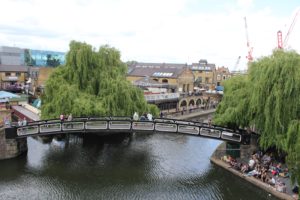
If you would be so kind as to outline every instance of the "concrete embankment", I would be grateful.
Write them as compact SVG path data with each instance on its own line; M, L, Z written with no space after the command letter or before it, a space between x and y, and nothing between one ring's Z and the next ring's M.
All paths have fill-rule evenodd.
M295 200L291 195L284 193L279 192L275 190L275 188L253 177L247 176L236 170L230 167L231 166L220 159L220 158L215 156L215 154L213 154L210 159L210 161L220 167L243 179L268 192L272 195L280 199L287 200ZM222 144L215 150L218 151L218 149L223 148L224 144Z
M26 138L20 139L6 139L5 135L5 131L4 128L0 128L0 160L5 159L13 158L18 156L27 151L27 140Z
M211 115L217 110L215 109L210 109L208 110L204 110L194 111L190 113L186 113L183 115L180 114L180 113L176 115L170 115L166 117L182 120L186 120L191 119L198 117L202 117Z

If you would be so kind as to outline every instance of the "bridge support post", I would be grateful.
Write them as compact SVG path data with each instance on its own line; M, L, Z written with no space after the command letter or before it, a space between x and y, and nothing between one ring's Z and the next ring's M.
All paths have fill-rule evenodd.
M66 133L65 142L65 146L68 147L69 147L69 141L70 137L69 133Z
M258 148L258 136L253 134L251 135L250 144L248 145L241 145L240 148L240 156L243 160L243 158L250 159L253 152L257 150Z
M0 130L0 160L5 159L13 158L18 156L26 152L27 152L27 138L17 139L6 139L5 134L5 130L6 129L2 128Z

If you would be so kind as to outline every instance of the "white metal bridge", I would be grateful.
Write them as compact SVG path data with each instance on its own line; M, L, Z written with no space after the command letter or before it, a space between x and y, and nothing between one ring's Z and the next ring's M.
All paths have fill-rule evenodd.
M25 126L16 126L5 129L6 137L8 139L22 138L32 136L39 136L56 134L75 133L89 134L90 133L107 133L107 134L131 132L155 132L164 133L164 132L204 137L238 143L249 144L251 135L244 130L235 131L227 128L193 121L187 121L175 119L163 118L157 118L152 121L135 121L130 117L96 117L84 118L75 118L71 121L61 121L58 119L44 120L40 121L30 122Z

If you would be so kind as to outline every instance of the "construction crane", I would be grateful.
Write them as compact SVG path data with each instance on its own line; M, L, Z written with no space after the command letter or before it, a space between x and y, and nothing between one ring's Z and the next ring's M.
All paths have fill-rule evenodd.
M278 48L281 49L286 48L290 35L290 34L292 31L294 27L298 16L300 12L300 10L299 8L295 15L292 22L284 39L283 41L282 38L282 32L280 30L277 32Z
M233 71L237 71L237 67L238 68L241 57L242 56L238 56L238 57L234 66Z
M236 75L240 73L238 69L239 64L241 57L242 56L238 56L238 57L232 71L233 76L234 75Z
M280 49L284 48L283 47L282 35L282 31L279 30L277 33L278 47Z
M248 60L248 62L251 62L253 59L252 53L253 51L253 47L250 46L250 44L248 32L247 20L245 16L244 18L245 24L246 35L247 43L248 53L246 57Z

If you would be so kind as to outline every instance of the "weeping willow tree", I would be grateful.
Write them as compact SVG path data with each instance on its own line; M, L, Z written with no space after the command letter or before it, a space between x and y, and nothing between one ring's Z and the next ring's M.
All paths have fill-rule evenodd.
M276 146L277 150L282 150L288 153L287 159L290 169L294 169L293 177L300 183L299 161L300 159L300 138L299 134L300 118L300 55L293 51L289 51L275 50L271 56L264 57L255 62L251 63L249 70L248 75L243 77L233 78L225 83L224 96L217 110L214 121L215 123L230 126L243 127L254 126L260 135L260 146L264 149Z
M283 149L285 146L285 141L287 134L288 127L292 120L300 119L300 56L294 52L275 51L270 57L263 58L257 62L254 62L250 69L250 75L249 73L250 82L254 85L251 97L250 109L253 114L253 123L261 134L260 143L262 147L266 148L275 144L279 149Z
M160 112L156 106L147 104L144 98L143 93L140 89L133 86L130 82L126 80L127 67L121 60L119 51L106 45L101 47L98 51L88 44L74 41L70 42L70 49L66 56L66 62L65 66L58 67L50 76L46 83L45 92L42 98L42 118L56 118L62 113L67 114L71 113L75 116L99 116L103 115L120 116L131 116L135 111L141 113L146 112L150 112L156 116Z
M290 167L290 169L292 176L291 175L292 181L293 183L297 182L299 185L300 181L300 121L298 120L293 120L289 125L287 136L287 140L285 150L286 148L287 154L287 160L288 164Z
M216 113L214 117L214 123L232 128L232 129L236 129L240 127L247 127L249 124L249 117L245 117L249 115L249 108L248 110L250 99L250 90L247 78L242 76L237 76L232 78L225 82L224 87L224 92L225 94L220 104L218 105Z

